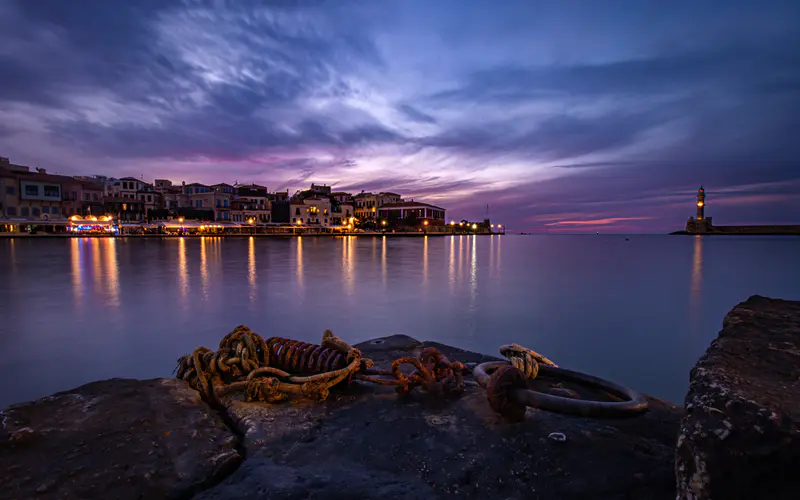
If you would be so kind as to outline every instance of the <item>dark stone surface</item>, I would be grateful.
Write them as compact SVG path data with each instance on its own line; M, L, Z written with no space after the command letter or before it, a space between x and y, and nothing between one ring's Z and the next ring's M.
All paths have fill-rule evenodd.
M521 424L509 424L492 412L486 400L485 392L468 376L466 392L458 399L438 399L416 390L409 398L401 398L390 388L354 382L347 390L334 390L323 404L301 401L291 404L270 405L227 400L228 411L243 433L247 459L234 473L217 485L197 495L197 499L299 499L378 498L425 499L455 496L461 498L674 499L674 446L682 410L660 400L650 400L652 410L641 417L624 420L595 420L530 410ZM425 346L436 346L451 359L468 363L496 359L435 343L421 343L407 336L392 336L356 346L380 366L387 367L393 359L420 351ZM555 431L565 434L567 442L559 442L547 437Z
M690 389L686 399L687 412L682 424L676 452L676 470L678 498L687 500L768 498L773 500L798 498L800 492L800 428L800 303L754 296L734 308L725 318L722 331L692 371Z
M197 392L181 381L171 379L139 380L114 379L93 383L32 402L11 406L3 411L0 432L0 499L96 498L100 499L185 498L229 474L242 460L237 448L238 439L225 424L218 413L208 408L200 399Z

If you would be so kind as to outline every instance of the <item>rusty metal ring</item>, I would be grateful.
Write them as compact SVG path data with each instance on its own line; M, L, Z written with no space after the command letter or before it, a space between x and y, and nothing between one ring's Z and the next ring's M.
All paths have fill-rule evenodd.
M620 402L591 401L568 398L547 394L529 389L511 389L510 394L517 402L530 407L560 413L599 418L614 418L636 416L648 410L648 403L642 395L635 391L626 387L604 379L576 371L544 365L539 365L540 374L563 380L570 381L598 388L625 400ZM480 386L486 389L489 384L492 372L501 367L510 365L503 361L480 363L474 368L473 375Z

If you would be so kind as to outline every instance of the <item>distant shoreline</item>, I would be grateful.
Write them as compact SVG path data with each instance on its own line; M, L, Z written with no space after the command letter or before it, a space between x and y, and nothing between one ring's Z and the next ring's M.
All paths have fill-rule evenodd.
M383 236L392 237L422 237L429 236L433 237L454 236L480 236L505 235L505 233L490 233L486 232L464 233L460 234L439 232L423 233L419 232L415 233L410 232L396 233L358 232L360 233L317 233L297 234L285 233L225 234L186 234L182 235L160 234L149 234L97 235L49 234L9 233L0 233L0 238L10 239L15 238L41 238L45 239L56 238L64 239L79 238L167 238L202 238L206 237L225 238L247 238L251 237L262 238L285 238L308 237L369 237Z

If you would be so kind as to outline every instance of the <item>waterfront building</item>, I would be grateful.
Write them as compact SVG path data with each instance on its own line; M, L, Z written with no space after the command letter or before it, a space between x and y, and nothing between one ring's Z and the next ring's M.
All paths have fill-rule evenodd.
M271 202L267 187L255 184L250 184L244 185L240 184L235 187L235 208L231 215L233 222L248 223L252 219L254 223L265 223L272 222L271 206Z
M45 169L37 168L35 172L31 172L29 167L20 165L11 164L8 158L1 158L0 163L0 203L3 217L9 219L15 219L19 221L34 222L64 221L62 205L62 183L70 177L48 174Z
M362 221L366 221L375 220L377 213L377 195L367 192L362 191L362 192L353 196L353 199L355 203L355 217Z
M232 195L236 194L236 187L225 183L219 183L211 186L214 191L228 194Z
M377 208L387 205L392 204L399 203L403 201L402 197L398 194L389 192L380 192L376 197L376 204Z
M445 220L446 212L444 208L421 202L407 201L385 205L378 210L378 218L393 221L398 224L402 224L401 221L414 222L408 225L414 225L427 222L428 225L445 225Z
M101 216L105 214L104 201L104 185L100 182L78 178L66 178L62 184L62 209L64 217L70 217L75 215L82 216Z
M294 200L290 202L290 207L291 223L298 225L329 227L331 223L332 216L330 199L326 197L310 197L302 200Z
M233 197L232 194L216 190L209 186L197 183L183 185L183 194L188 197L189 208L193 211L184 214L200 220L230 221L231 202Z
M338 203L353 204L353 197L351 193L343 192L334 192L330 194L332 199L333 200Z
M120 222L136 222L145 220L145 204L142 200L118 196L106 196L104 199L104 209L105 213L110 214Z
M143 191L145 182L139 179L132 177L123 177L112 182L110 186L110 195L113 197L133 199L140 199L137 195L138 192Z
M283 201L288 202L290 198L288 190L284 191L277 191L273 193L268 193L268 199L273 202L277 201L279 202Z
M152 212L156 210L161 210L163 203L163 198L161 194L155 190L153 185L148 183L142 183L141 188L136 194L137 199L143 202L145 210L145 215L148 216Z
M350 222L351 217L355 216L353 204L347 203L339 203L332 207L330 224L333 226L347 226Z
M312 183L309 191L313 194L327 197L331 196L331 186L324 184L321 185Z
M237 198L232 201L231 212L231 221L235 223L260 224L272 222L269 208L270 204L260 204L252 201L246 198Z

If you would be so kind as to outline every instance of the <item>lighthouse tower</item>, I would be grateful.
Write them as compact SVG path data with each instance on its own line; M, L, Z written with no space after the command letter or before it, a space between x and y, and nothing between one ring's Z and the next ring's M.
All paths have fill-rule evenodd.
M697 196L697 205L696 220L700 221L705 219L704 215L705 201L705 192L703 187L701 186L698 191Z

